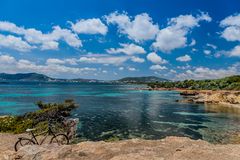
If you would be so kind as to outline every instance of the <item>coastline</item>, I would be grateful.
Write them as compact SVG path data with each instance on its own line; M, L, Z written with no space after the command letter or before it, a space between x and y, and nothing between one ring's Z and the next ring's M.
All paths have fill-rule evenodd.
M144 88L136 88L132 90L139 90L158 91L175 91L179 92L180 95L182 95L183 99L177 100L178 102L183 103L189 103L208 104L223 105L225 106L239 108L240 110L240 91L230 90L194 90L178 88L153 88L148 87Z

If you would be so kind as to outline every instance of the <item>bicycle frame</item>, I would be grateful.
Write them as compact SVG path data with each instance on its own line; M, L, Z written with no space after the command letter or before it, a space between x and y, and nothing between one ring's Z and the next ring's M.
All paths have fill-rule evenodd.
M52 135L54 138L56 136L54 132L52 131L51 127L48 127L48 130L43 132L36 135L33 133L33 131L30 132L32 136L31 139L32 140L38 145L42 145L43 143L49 135ZM39 142L37 139L37 137L43 135L45 137Z

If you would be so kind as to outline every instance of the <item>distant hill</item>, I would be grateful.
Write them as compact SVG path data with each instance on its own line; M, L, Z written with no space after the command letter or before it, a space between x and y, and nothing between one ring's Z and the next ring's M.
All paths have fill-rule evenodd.
M0 73L0 81L52 81L56 80L56 79L48 77L48 76L42 74L32 73L24 73L12 74Z
M24 73L12 74L0 73L0 82L13 81L25 81L46 82L98 82L98 80L94 79L62 79L52 78L42 74L32 73Z
M144 83L159 82L164 82L169 81L169 80L162 78L161 78L154 76L146 76L144 77L128 77L117 80L117 82L128 83Z

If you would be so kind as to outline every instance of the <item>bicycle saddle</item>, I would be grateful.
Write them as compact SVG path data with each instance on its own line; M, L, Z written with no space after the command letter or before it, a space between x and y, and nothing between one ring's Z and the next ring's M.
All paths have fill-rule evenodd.
M37 129L26 129L26 132L30 132L35 130Z

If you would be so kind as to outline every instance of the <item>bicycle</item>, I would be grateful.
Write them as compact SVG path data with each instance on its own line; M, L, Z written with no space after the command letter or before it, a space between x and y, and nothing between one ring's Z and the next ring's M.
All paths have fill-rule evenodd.
M51 124L52 123L48 122L48 130L44 132L40 133L37 135L35 135L33 131L37 130L35 129L27 129L26 132L30 133L32 137L30 138L20 137L17 142L16 142L14 146L15 150L16 151L17 151L22 147L28 145L42 145L46 139L50 136L52 136L51 141L50 139L50 144L55 143L57 143L59 145L68 145L69 143L69 139L67 135L61 133L59 134L55 134L52 130ZM38 141L36 137L42 135L45 137L40 141Z

